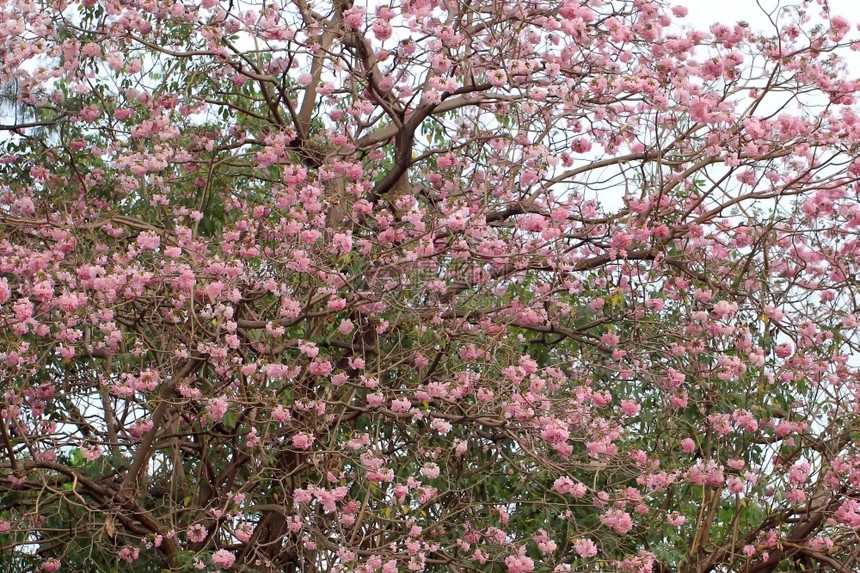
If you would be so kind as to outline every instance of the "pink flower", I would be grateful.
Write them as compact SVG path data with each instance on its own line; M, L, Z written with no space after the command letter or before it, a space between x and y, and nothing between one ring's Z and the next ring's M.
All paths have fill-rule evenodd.
M42 570L48 572L53 572L59 570L61 563L59 560L52 558L45 560L41 565Z
M452 426L449 422L438 418L434 418L430 424L431 428L443 435L447 434L451 430Z
M117 72L123 69L123 55L118 52L110 52L106 54L106 61L108 65L112 70Z
M411 407L411 402L405 398L398 399L392 400L391 405L391 410L395 412L402 413L408 412Z
M508 573L528 573L534 570L534 561L530 558L526 556L522 552L518 555L505 558L505 564L507 567Z
M348 319L344 319L338 327L338 332L342 335L347 335L354 330L354 323Z
M144 250L153 250L158 248L160 244L160 237L153 232L149 231L145 231L138 236L136 241L139 247Z
M224 396L212 399L207 402L206 411L208 416L212 422L217 423L222 420L228 409L228 402Z
M4 278L0 278L0 304L6 303L10 299L11 295L11 290L9 286L7 278L3 277Z
M597 547L593 541L589 539L578 539L574 544L574 548L577 553L580 557L587 558L595 556L598 552Z
M727 318L733 316L737 312L738 308L738 304L733 302L729 302L724 300L721 300L714 305L713 311L714 315L718 318Z
M569 437L569 432L565 426L565 424L559 420L547 420L547 427L543 428L540 433L541 438L551 443L564 443Z
M619 509L613 509L600 516L600 520L603 525L610 527L618 534L621 535L628 533L633 526L632 518L629 514Z
M789 343L783 343L778 345L774 349L774 353L780 358L787 358L792 354L793 350L793 346Z
M242 542L247 542L251 537L253 533L253 530L251 525L247 523L243 523L236 528L234 532L234 536Z
M619 336L611 332L607 332L601 336L601 341L605 344L609 346L613 346L618 344L620 340Z
M182 269L175 280L175 284L178 289L183 290L189 291L193 289L195 282L195 276L193 272L189 269Z
M621 412L628 416L634 416L638 414L640 408L639 404L632 400L625 400L627 399L621 401Z
M830 37L833 41L837 42L842 40L850 29L850 24L846 19L840 16L831 16L831 26Z
M498 88L504 86L507 81L507 75L505 71L500 69L499 69L488 72L488 81L493 87Z
M420 471L421 474L428 479L434 479L438 477L440 473L440 467L435 463L429 463L424 465Z
M386 20L377 20L372 27L373 32L377 39L382 40L389 39L392 35L392 27L390 23Z
M798 462L790 467L788 472L789 482L796 485L805 483L808 479L811 469L810 464L805 462Z
M322 376L326 376L331 373L332 369L332 364L328 361L315 361L310 364L308 368L311 373L317 375Z
M568 477L560 477L554 481L553 487L555 491L561 494L564 494L572 492L574 488L574 483L572 479Z
M301 450L305 450L309 449L314 440L313 436L310 436L304 433L300 433L293 436L291 440L292 445L297 449Z
M670 401L675 408L686 408L688 403L688 394L685 392L681 393L670 396Z
M34 310L34 305L29 299L23 299L16 302L13 306L13 311L18 322L24 322L28 320L33 316Z
M97 43L90 42L85 44L81 49L81 55L84 57L97 57L100 53L100 49Z
M331 381L333 385L337 387L342 385L348 380L348 376L344 373L339 373L331 377Z
M726 462L727 466L734 470L738 471L742 470L745 466L745 462L740 459L731 459Z
M201 542L205 540L208 533L207 529L201 524L194 524L187 529L186 535L189 541L196 543Z
M365 9L358 7L354 7L347 10L343 13L344 22L348 27L356 29L363 25L365 17Z
M285 423L290 421L291 417L290 412L283 407L282 405L278 405L272 412L271 416L273 421L280 423Z
M92 447L84 448L83 452L85 459L89 461L93 461L101 457L102 451L99 446L94 446Z
M15 200L14 205L15 210L22 215L26 216L31 215L35 213L35 205L30 197L23 197Z
M212 554L212 560L213 564L222 568L227 568L231 567L235 560L235 556L231 553L225 549L221 549Z
M130 546L126 546L121 550L119 551L118 556L123 560L130 563L138 559L139 555L139 548Z
M153 428L153 424L152 420L145 419L136 421L132 426L127 429L130 435L136 439L138 439L144 434L149 431Z

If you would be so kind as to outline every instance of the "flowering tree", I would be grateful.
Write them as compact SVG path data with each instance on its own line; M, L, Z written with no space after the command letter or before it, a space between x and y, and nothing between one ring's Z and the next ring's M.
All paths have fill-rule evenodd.
M0 545L12 571L163 570L348 572L717 571L857 570L860 565L860 381L857 370L860 197L860 118L840 50L853 45L848 24L820 3L775 11L765 34L733 23L698 32L684 26L685 10L650 0L485 2L413 0L384 4L115 0L12 0L0 12L0 80L17 99L4 112L0 158Z

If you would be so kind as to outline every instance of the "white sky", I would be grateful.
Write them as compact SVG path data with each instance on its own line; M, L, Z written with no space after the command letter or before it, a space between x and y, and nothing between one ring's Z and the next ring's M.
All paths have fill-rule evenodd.
M775 18L778 7L805 5L814 21L819 21L823 8L817 4L822 0L666 0L671 5L682 5L688 8L688 15L680 22L696 29L705 30L713 23L731 24L740 21L746 22L757 30L766 32L775 30L764 12L772 12ZM852 25L847 39L860 40L860 0L828 0L831 15L843 16ZM848 64L849 74L856 79L860 79L860 51L843 50L840 54Z
M761 8L769 11L775 9L779 6L790 6L804 4L804 0L757 0L723 0L670 0L671 3L687 6L689 11L686 21L697 28L705 28L714 22L729 23L740 21L746 21L756 28L770 28L768 21ZM829 0L831 14L843 16L854 25L860 23L860 0ZM811 14L818 14L821 10L814 0L807 3Z

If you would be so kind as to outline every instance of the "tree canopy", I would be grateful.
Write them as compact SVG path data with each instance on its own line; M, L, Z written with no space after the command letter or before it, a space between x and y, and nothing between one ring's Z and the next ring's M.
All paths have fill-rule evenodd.
M844 62L857 43L847 20L832 14L823 0L773 9L766 30L728 21L700 31L685 23L686 9L654 0L393 0L391 4L289 0L7 0L0 8L0 84L4 85L0 129L0 546L6 571L137 571L558 573L592 571L674 573L860 570L860 413L858 277L860 270L860 85Z

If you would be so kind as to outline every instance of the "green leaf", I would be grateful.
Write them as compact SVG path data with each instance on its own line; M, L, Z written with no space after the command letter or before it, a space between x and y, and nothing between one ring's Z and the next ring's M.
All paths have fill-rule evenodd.
M237 421L235 413L229 410L224 414L221 422L223 426L229 429L235 429Z

